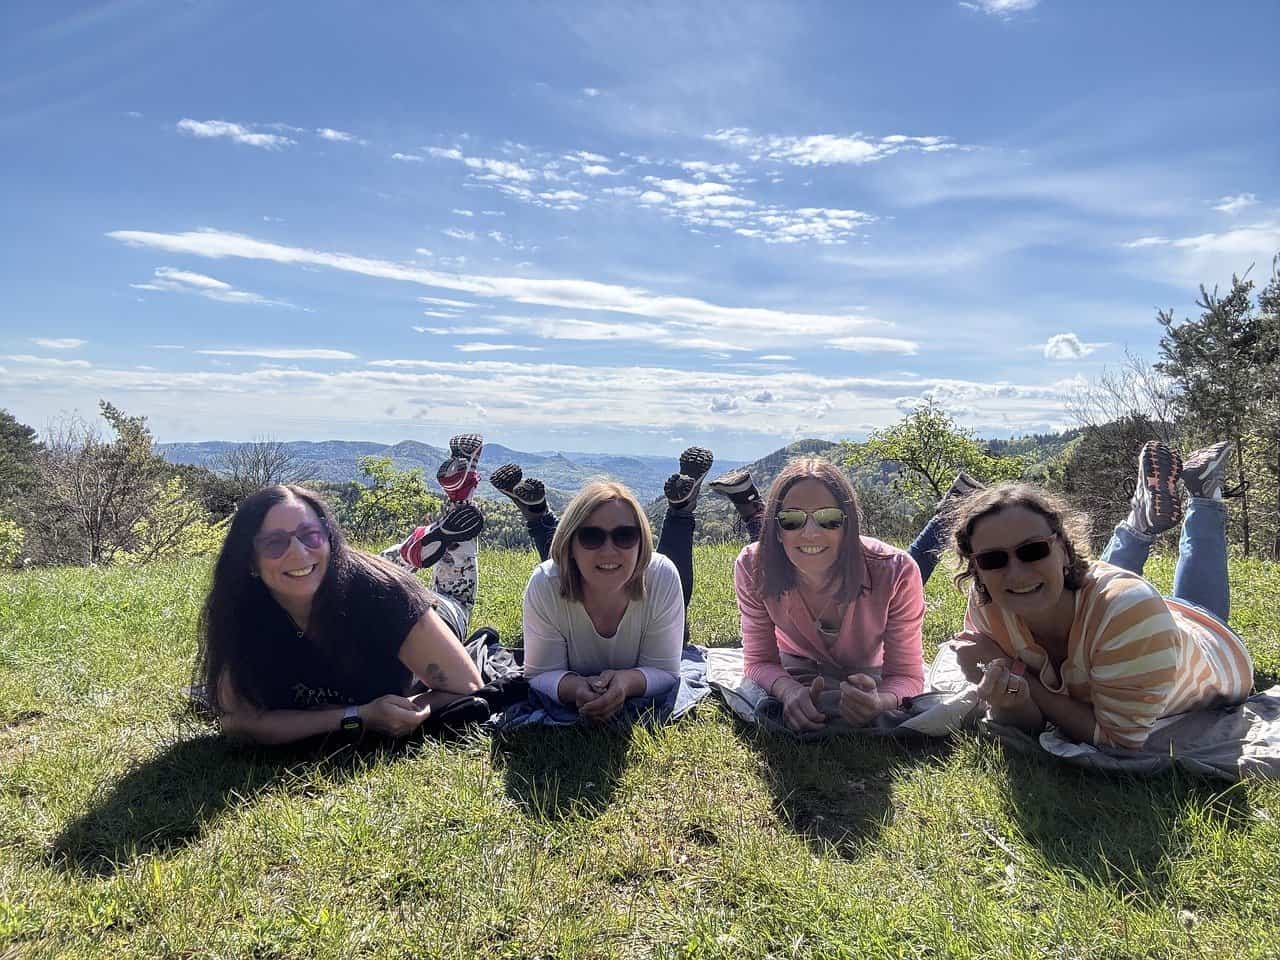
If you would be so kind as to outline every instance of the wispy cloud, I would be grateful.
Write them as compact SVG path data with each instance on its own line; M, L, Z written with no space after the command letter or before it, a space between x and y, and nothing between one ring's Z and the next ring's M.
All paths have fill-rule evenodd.
M1043 353L1046 359L1057 361L1079 360L1084 358L1109 344L1103 343L1091 343L1082 341L1077 334L1068 332L1053 335L1049 337L1043 348Z
M442 336L498 336L509 333L508 329L504 327L471 326L457 327L445 327L413 326L414 332Z
M851 336L829 340L828 344L838 350L862 353L890 353L904 355L914 355L918 353L919 344L912 340L893 338L866 336Z
M765 159L799 166L871 163L901 152L916 151L930 153L961 148L959 144L944 136L910 136L899 134L876 138L857 133L847 135L825 134L802 136L758 135L746 128L726 128L707 135L707 139L723 143L746 151L753 160Z
M83 339L75 338L31 338L31 342L39 346L49 349L63 350L76 349L85 345L87 341Z
M219 302L265 306L278 306L296 309L295 305L285 301L266 298L256 293L236 289L230 284L210 276L169 267L159 267L154 270L154 278L147 282L129 284L132 289L156 292L170 292L194 294Z
M1214 205L1212 209L1231 215L1235 215L1241 211L1257 205L1258 201L1257 196L1253 193L1242 193L1232 196L1224 196Z
M319 348L245 348L243 349L203 349L194 352L203 355L237 357L249 357L286 360L357 360L358 355L345 351Z
M403 162L420 163L425 162L425 158L415 154L408 154L400 152L396 152L391 155L391 159Z
M3 359L26 365L59 368L88 368L92 365L88 361L80 360L66 360L58 358L37 356L24 354L20 355L6 355Z
M862 333L881 322L869 317L722 305L693 297L660 295L641 288L570 278L553 279L445 273L399 262L293 247L217 230L203 230L172 234L117 229L107 235L129 245L217 259L238 258L331 269L519 303L577 310L606 311L658 319L671 329L701 335L711 330L741 336L749 333L757 347L798 337L837 337Z
M417 297L418 302L432 305L456 308L468 308L476 306L473 302L445 298L428 297Z
M470 231L466 231L455 227L450 227L442 230L442 234L453 239L471 241L476 239L476 234Z
M1028 11L1038 6L1039 0L960 0L959 6L972 10L999 17L1003 19L1008 19L1014 14Z
M493 158L470 156L464 155L458 148L443 148L431 147L426 150L429 155L436 158L460 161L473 171L479 171L478 178L489 177L527 183L534 181L538 174L514 162Z
M324 127L315 129L316 135L324 140L332 142L354 142L362 144L366 142L352 133L331 128Z
M203 139L225 138L241 144L271 150L281 149L294 144L294 140L284 135L256 132L246 125L220 120L199 121L185 118L178 122L177 129L184 134Z
M1168 237L1158 236L1146 236L1124 243L1123 246L1130 249L1138 249L1148 247L1166 245L1170 243Z
M540 352L543 348L535 346L478 342L456 344L454 348L461 352L497 352L501 351L512 352Z

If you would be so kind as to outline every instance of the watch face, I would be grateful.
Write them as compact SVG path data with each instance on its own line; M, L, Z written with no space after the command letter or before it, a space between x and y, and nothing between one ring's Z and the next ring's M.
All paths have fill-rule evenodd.
M357 732L361 730L363 726L363 722L359 716L349 716L342 719L340 727L342 731L351 732Z

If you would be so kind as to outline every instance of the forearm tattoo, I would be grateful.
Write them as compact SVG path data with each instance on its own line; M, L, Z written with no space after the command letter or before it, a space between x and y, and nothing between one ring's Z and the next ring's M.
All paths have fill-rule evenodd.
M437 663L432 662L428 664L424 678L432 688L442 687L447 682L447 676Z

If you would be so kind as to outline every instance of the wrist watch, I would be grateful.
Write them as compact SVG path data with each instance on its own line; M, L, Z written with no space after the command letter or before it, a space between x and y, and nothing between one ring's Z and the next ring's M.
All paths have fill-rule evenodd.
M345 708L343 716L340 722L340 730L346 733L355 734L362 733L364 724L359 712L358 707L354 705L350 705Z

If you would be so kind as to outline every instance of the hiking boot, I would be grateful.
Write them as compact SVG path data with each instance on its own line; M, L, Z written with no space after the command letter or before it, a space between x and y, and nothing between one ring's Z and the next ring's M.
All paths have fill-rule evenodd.
M936 509L941 509L951 500L962 498L980 490L986 489L986 485L977 480L962 470L957 473L950 487L936 505Z
M1176 485L1182 470L1182 462L1176 451L1159 441L1150 441L1143 446L1138 459L1138 479L1131 502L1131 511L1127 521L1130 527L1143 537L1150 538L1177 526L1182 519L1182 508Z
M700 488L700 483L691 477L682 473L671 475L664 484L664 493L671 509L690 512L696 504Z
M729 498L744 521L751 521L763 511L763 503L748 470L737 468L709 482L710 489Z
M1182 481L1190 497L1219 499L1241 495L1248 486L1247 481L1230 490L1224 490L1224 482L1231 453L1231 442L1224 440L1190 453L1183 464Z
M484 528L483 516L477 508L470 504L460 504L448 510L435 522L419 527L402 543L382 553L383 557L414 570L427 568L434 565L451 545L474 539Z

